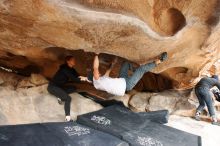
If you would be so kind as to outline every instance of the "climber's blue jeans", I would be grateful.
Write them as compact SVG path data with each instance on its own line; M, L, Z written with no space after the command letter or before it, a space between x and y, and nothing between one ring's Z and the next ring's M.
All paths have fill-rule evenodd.
M215 116L215 111L212 98L210 93L210 89L209 89L206 87L196 87L195 89L195 93L199 101L199 105L197 109L198 110L196 111L201 113L205 106L206 105L207 105L209 113L211 117Z
M119 77L120 78L124 78L126 81L126 91L129 91L133 89L135 85L139 82L145 73L151 70L156 67L156 63L154 62L149 63L144 65L142 65L134 71L132 75L130 76L128 75L128 71L131 70L133 71L133 68L131 63L125 62L122 66L120 70Z

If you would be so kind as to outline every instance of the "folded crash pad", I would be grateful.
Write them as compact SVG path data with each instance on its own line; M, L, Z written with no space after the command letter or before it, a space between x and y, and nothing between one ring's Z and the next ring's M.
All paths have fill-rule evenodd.
M113 136L90 128L85 126L83 126L74 122L68 122L63 123L56 123L34 124L24 125L4 126L0 126L0 146L103 146L107 144L107 146L127 146L129 145L125 142Z
M135 113L130 110L122 105L115 105L104 108L98 111L82 115L77 117L77 122L81 124L86 125L95 129L96 129L109 133L118 137L121 137L121 134L127 131L132 130L142 129L148 122L152 120L152 121L160 123L167 123L168 119L168 111L164 110L151 113L152 112L144 113Z

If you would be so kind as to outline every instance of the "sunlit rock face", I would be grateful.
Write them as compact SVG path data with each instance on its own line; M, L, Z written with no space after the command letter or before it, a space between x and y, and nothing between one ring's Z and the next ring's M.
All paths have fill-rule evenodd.
M98 52L115 55L139 64L149 60L155 57L166 50L169 55L169 59L152 71L170 80L173 88L179 89L190 88L197 82L196 78L201 76L205 72L209 71L213 64L218 60L220 52L220 35L219 12L220 4L220 0L189 0L128 0L116 0L112 1L108 0L0 0L0 65L18 70L22 69L23 73L27 75L31 73L41 73L47 77L52 76L66 54L72 54L71 50L77 50L81 49L87 52ZM85 53L78 57L79 62L84 61L88 58L87 62L91 61L94 54ZM81 63L80 72L86 75L86 69L89 65Z

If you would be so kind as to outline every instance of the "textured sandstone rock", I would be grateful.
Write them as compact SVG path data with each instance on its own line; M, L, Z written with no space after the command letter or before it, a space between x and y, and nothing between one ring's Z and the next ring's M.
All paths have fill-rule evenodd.
M169 54L169 60L157 67L153 72L161 74L172 81L172 86L179 89L190 88L197 82L196 78L202 76L200 75L209 70L219 57L220 36L219 11L219 0L210 0L207 4L207 0L183 0L179 1L173 0L130 0L129 3L125 0L115 1L105 0L9 0L1 0L0 5L0 64L15 69L24 69L26 74L29 75L33 72L36 73L41 73L48 77L52 75L64 56L70 52L67 50L76 50L81 49L91 52L101 52L116 55L138 63L144 62L156 56L166 50Z
M149 103L149 100L153 94L151 93L138 93L133 96L131 98L129 102L130 108L131 108L135 111L141 112L145 112L146 111L146 107Z
M134 95L130 98L129 102L129 106L133 111L138 112L153 111L166 109L169 110L170 114L175 115L177 115L189 117L193 117L195 114L196 107L198 106L198 101L196 97L191 93L195 91L188 90L184 91L177 91L172 90L168 91L164 91L159 93L139 93L141 92L134 93ZM218 108L219 104L214 105ZM206 115L207 117L207 113L206 111Z
M164 92L162 93L151 97L149 101L149 106L146 108L150 111L153 111L166 109L169 110L170 113L172 113L175 109L176 104L180 98L177 96L172 96L172 92Z
M56 122L60 121L60 122L64 121L65 115L64 117L64 112L63 105L59 105L57 102L57 98L47 93L46 89L47 85L36 87L26 89L20 88L15 91L5 87L0 87L0 125L15 124L33 123L40 122ZM72 99L71 106L71 115L75 120L77 115L83 114L101 109L103 107L98 104L77 94L71 94Z
M174 110L172 114L181 116L190 117L194 117L196 110L197 106L196 106L190 102L189 103L189 99L185 97L184 99L184 97L180 99L176 104L175 111Z
M16 88L26 88L38 86L43 85L48 83L48 80L43 76L39 74L31 74L31 76L29 77L24 77L20 76L22 77L17 81L18 83L16 84ZM10 79L10 76L9 77Z
M39 74L31 74L30 81L32 83L36 85L42 85L48 83L48 80L43 76Z
M0 69L0 79L2 80L2 84L0 86L7 87L7 88L16 89L19 82L19 81L23 79L24 77L17 75L13 73L5 72L7 71L1 71Z
M27 78L24 78L18 82L17 87L16 85L17 90L19 88L26 88L35 87L35 84L34 84L30 82L30 78L29 77L25 77Z

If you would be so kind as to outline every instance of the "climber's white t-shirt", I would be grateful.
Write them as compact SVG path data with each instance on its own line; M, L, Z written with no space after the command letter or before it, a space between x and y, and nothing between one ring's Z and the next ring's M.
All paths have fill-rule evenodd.
M124 96L126 89L126 82L124 78L113 78L106 76L102 76L101 78L100 76L98 80L95 80L93 77L93 84L96 89L102 90L114 95L120 96Z

